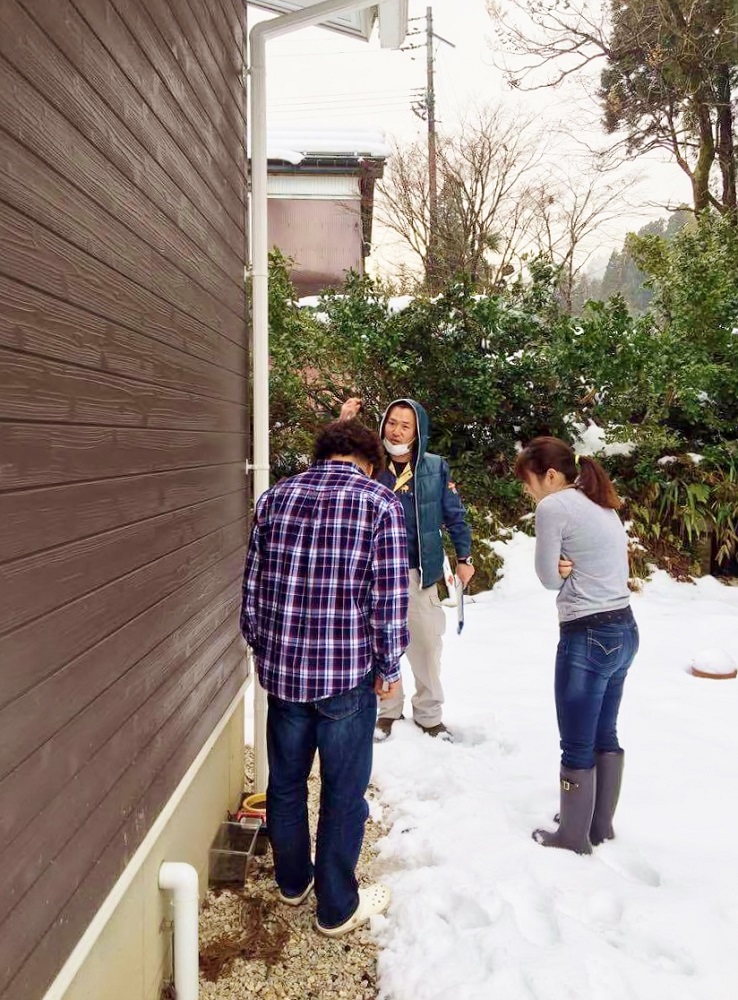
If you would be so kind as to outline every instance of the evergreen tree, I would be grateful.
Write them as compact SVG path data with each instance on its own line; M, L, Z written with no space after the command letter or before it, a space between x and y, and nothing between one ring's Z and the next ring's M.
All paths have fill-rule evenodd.
M647 311L653 299L653 291L649 284L649 275L640 269L632 255L629 235L625 240L621 250L612 252L601 281L597 282L589 279L587 283L580 283L577 289L575 313L579 313L588 299L597 299L604 302L615 296L621 296L632 315L641 315ZM670 242L693 217L691 211L679 210L665 219L652 220L636 232L636 238L648 236L660 237Z

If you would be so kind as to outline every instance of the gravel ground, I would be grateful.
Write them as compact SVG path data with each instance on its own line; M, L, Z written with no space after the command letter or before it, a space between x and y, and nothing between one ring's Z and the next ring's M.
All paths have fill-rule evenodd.
M300 907L289 907L278 901L273 875L271 853L268 849L264 856L256 858L242 893L226 890L210 890L203 905L200 922L200 941L201 955L212 943L226 935L239 941L239 949L254 955L271 955L274 959L236 957L221 970L216 981L208 981L200 974L200 1000L243 1000L254 997L264 1000L329 1000L372 1000L376 998L376 948L367 929L358 929L345 937L333 940L323 937L314 928L315 909L312 895ZM385 830L370 819L367 823L357 874L362 885L372 881L373 846ZM309 806L312 831L316 827L320 784L316 766L309 782ZM244 790L253 789L253 750L246 746Z

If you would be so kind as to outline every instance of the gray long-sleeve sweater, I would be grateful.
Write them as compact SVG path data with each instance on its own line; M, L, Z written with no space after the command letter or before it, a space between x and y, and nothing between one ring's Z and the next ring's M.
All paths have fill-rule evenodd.
M564 622L600 612L626 608L631 601L627 584L629 573L626 532L616 512L597 505L577 489L567 488L543 498L536 507L536 543L535 568L541 583L548 589L559 591L556 601L560 621ZM563 556L575 564L571 575L563 581L558 572L558 560Z

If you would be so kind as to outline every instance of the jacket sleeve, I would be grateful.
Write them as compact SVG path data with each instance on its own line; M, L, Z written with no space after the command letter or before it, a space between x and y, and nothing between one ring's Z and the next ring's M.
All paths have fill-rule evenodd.
M399 680L401 674L399 661L409 641L407 622L409 573L405 522L402 506L394 496L379 520L375 533L372 557L372 589L370 626L373 666L382 679L391 682Z
M258 620L258 601L260 566L261 562L260 547L260 530L259 525L261 510L261 506L258 502L254 514L245 563L242 587L242 602L240 618L241 632L256 656L260 651Z
M564 506L552 495L540 501L536 509L535 527L536 531L535 568L538 578L546 589L559 591L565 581L559 574L558 563L561 557L563 533L568 515Z
M470 555L472 542L470 529L463 504L454 486L450 481L448 464L443 460L441 468L442 482L442 503L443 523L453 543L457 556L464 557Z

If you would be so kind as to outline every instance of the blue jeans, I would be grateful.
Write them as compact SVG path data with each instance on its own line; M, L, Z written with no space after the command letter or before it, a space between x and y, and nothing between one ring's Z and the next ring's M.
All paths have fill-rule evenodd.
M373 734L377 713L376 697L373 687L373 675L370 671L355 688L335 696L308 703L287 702L270 695L268 699L267 745L270 774L267 792L267 822L274 859L276 881L285 896L301 895L314 875L318 922L325 927L335 927L347 920L357 908L359 900L355 871L362 843L368 808L365 798L372 767ZM307 800L307 781L317 749L320 761L321 793L314 868L311 860Z
M576 622L567 622L562 628L557 651L555 677L555 698L563 766L573 769L587 769L595 766L595 752L620 750L617 734L617 719L626 675L639 647L638 628L631 614L612 613L619 621L599 622L591 628L584 623L578 628Z

